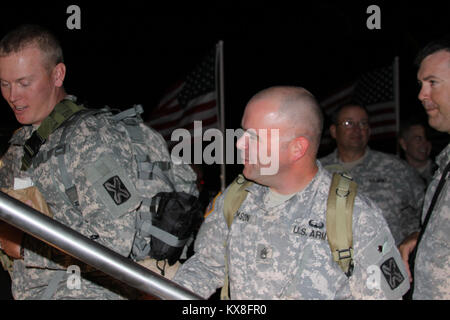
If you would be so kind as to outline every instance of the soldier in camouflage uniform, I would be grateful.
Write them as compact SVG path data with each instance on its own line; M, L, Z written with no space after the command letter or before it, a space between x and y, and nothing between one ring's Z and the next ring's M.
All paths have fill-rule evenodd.
M56 151L61 142L62 127L51 133L46 142L40 147L38 155L29 170L21 170L24 143L60 103L66 103L68 98L62 85L65 73L61 50L56 40L49 32L37 26L23 26L7 35L0 44L0 76L2 93L14 112L18 121L25 125L12 136L10 148L3 157L0 172L0 186L12 188L18 178L30 181L41 191L54 215L53 218L89 238L126 257L130 255L135 234L136 209L141 205L141 200L135 191L137 168L126 129L106 114L86 117L73 126L71 133L65 140L65 164L68 176L72 179L78 195L78 203L74 203L64 191L64 178ZM126 285L72 258L34 238L25 234L21 243L22 254L9 254L15 258L12 275L12 292L15 299L120 299L137 297L137 292ZM164 141L157 133L146 142L152 147L157 160L171 161ZM80 286L68 286L69 266L77 266L81 272ZM106 176L111 177L108 181L104 182Z
M409 165L416 169L416 170L424 181L426 187L430 183L437 167L436 163L429 157L432 147L431 143L427 137L427 128L420 120L410 119L401 124L399 135L399 144L404 151L405 159Z
M244 176L255 183L247 188L248 195L237 212L229 230L224 217L224 199L228 189L214 199L197 237L194 255L180 267L173 280L181 285L206 298L224 284L226 258L229 267L230 299L398 299L409 287L406 270L402 264L392 236L379 208L367 198L361 195L356 197L353 214L354 271L349 279L333 260L326 236L326 208L331 176L316 159L322 127L322 116L320 108L312 95L302 88L290 87L271 87L252 97L245 110L241 126L247 131L237 142L237 148L242 151L244 166ZM267 148L275 152L271 130L267 135L260 129L279 129L279 135L279 167L277 172L266 176L262 170L271 164L251 161L253 152Z
M332 118L333 123L330 127L330 133L337 143L337 149L327 156L320 159L323 166L330 172L346 172L352 176L358 184L358 191L373 199L381 209L397 245L407 236L419 227L420 212L423 202L425 186L417 172L404 161L392 155L369 149L368 144L370 133L368 114L365 109L357 105L344 105L335 112Z
M450 203L449 174L443 175L445 167L450 163L450 143L445 148L436 158L436 162L439 166L426 192L422 215L422 223L424 223L430 206L440 180L443 178L443 187L438 194L427 224L421 226L421 230L410 235L399 247L404 262L408 269L414 267L414 278L413 299L450 299ZM417 77L421 87L419 97L428 115L428 121L431 127L441 132L446 132L450 134L450 40L444 39L429 43L419 54L416 61L419 68ZM409 266L408 259L416 247L415 266Z

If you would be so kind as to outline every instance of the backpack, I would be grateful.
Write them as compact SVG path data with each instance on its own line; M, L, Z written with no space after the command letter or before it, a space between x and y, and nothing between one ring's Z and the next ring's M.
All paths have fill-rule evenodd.
M130 257L134 260L142 260L149 257L159 260L167 260L170 265L174 264L186 251L196 231L203 220L203 212L201 204L197 197L196 176L190 166L179 161L175 163L169 155L163 159L153 159L152 148L166 148L166 143L158 133L143 123L141 116L143 108L139 105L118 113L107 107L100 109L88 109L78 105L69 100L62 100L55 108L51 115L46 119L25 144L24 148L26 152L22 163L26 170L30 165L37 166L52 156L56 156L65 190L65 199L71 203L73 207L78 208L79 204L77 191L72 178L67 169L65 155L66 137L73 137L73 130L78 127L82 120L91 117L95 117L101 114L106 115L115 125L124 127L131 147L137 170L134 185L142 204L136 212L135 237ZM46 152L39 152L39 148L45 141L47 137L59 127L63 129L58 147ZM155 183L163 183L168 191L158 192ZM151 147L149 141L153 143Z
M347 277L351 277L353 270L353 252L352 217L354 201L357 190L357 185L352 178L344 173L333 173L327 204L326 223L327 237L333 259L340 267ZM224 216L229 229L237 211L247 196L246 188L252 185L253 183L240 174L229 187L225 194L224 205ZM221 300L229 300L229 272L228 259L225 255L225 274L224 285L221 291ZM224 245L226 248L227 244L225 241Z

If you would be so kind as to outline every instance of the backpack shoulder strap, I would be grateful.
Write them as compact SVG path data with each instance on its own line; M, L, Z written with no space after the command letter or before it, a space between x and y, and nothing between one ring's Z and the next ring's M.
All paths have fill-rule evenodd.
M334 173L333 175L327 202L327 214L326 218L327 236L333 259L337 263L347 276L350 277L353 271L353 245L352 222L353 207L357 189L357 185L350 176L344 174Z
M238 176L229 187L226 193L224 201L224 209L223 209L226 222L229 229L234 218L234 215L241 205L246 198L248 193L245 189L249 186L253 184L252 182L248 180L240 173Z
M44 119L38 129L34 131L30 138L24 143L24 154L22 158L22 163L21 170L26 171L33 164L33 160L38 153L41 147L52 133L62 125L75 114L85 109L82 105L78 105L68 99L64 99L56 105L52 111L46 119Z
M102 112L110 112L106 109L85 109L80 112L74 117L65 122L62 134L61 133L59 144L55 149L50 151L57 157L58 165L60 170L61 178L64 186L65 192L71 204L77 209L79 205L78 193L71 176L68 172L65 158L65 154L67 150L67 146L66 139L73 136L72 132L75 128L79 127L80 122L84 119Z
M236 212L246 198L248 193L245 189L253 183L250 181L245 179L245 178L241 173L238 176L228 188L225 195L224 204L224 214L225 220L229 229L230 229L233 220ZM225 275L224 284L221 290L220 296L221 300L229 300L229 273L228 258L225 252ZM227 243L225 240L224 246L226 249Z

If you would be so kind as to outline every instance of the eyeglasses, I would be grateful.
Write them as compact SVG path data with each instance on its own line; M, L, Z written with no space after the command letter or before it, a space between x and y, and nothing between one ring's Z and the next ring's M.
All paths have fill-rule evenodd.
M357 123L359 127L361 129L368 129L369 127L369 122L366 120L364 120L357 122L350 120L345 120L338 124L346 128L350 129L354 127Z

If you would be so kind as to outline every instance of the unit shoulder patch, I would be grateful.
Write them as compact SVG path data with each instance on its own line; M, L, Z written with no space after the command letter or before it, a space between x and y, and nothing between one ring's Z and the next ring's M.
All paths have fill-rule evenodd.
M215 206L215 202L217 199L222 193L223 192L219 192L209 204L205 211L204 218L205 218L213 211L214 211Z
M391 257L381 264L380 268L387 282L392 290L396 289L404 280L405 279L402 274L394 258Z
M115 203L116 205L120 205L124 203L128 200L130 199L131 195L127 188L126 188L124 184L119 177L119 176L116 175L107 180L103 185L107 192Z

